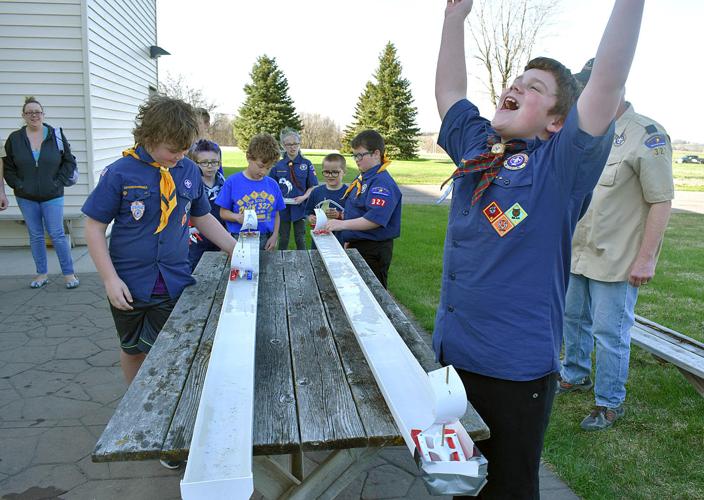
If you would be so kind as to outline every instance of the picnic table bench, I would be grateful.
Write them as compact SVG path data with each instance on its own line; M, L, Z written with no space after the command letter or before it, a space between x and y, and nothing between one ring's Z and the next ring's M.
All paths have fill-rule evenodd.
M353 481L383 447L404 444L341 306L334 288L317 251L261 252L258 301L253 434L254 476L255 488L267 498L332 498ZM92 457L95 462L158 459L180 460L187 458L202 387L229 273L224 253L206 252L194 274L198 283L186 288L136 377L128 389L96 445ZM430 350L410 321L379 282L356 250L349 250L348 255L403 339L426 371L439 368ZM488 438L490 431L470 404L462 422L474 441ZM327 459L308 476L303 473L303 452L332 450ZM271 455L291 455L290 469L282 467Z
M84 216L79 207L65 207L63 215L64 229L69 242L70 247L75 247L74 240L72 237L73 233L73 223L83 218ZM0 221L5 220L9 221L24 222L24 215L18 210L0 211Z

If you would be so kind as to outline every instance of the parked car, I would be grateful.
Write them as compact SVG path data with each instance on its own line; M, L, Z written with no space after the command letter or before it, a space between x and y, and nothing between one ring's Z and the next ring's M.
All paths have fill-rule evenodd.
M685 155L675 161L678 163L704 163L704 158L700 157L697 155Z

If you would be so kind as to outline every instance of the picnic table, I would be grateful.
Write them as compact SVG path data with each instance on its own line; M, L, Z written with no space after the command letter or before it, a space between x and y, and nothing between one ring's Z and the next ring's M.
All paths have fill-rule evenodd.
M256 352L253 439L253 466L255 489L268 498L333 498L367 468L377 453L384 447L404 444L346 317L318 251L261 252L260 259ZM229 273L224 253L206 252L194 274L198 283L186 288L135 379L128 389L96 445L91 459L97 462L157 459L181 460L187 458L202 387ZM432 353L411 322L379 282L356 250L349 250L348 255L403 339L426 371L439 368ZM488 438L490 431L470 404L462 422L474 441ZM303 469L303 452L332 450L326 460L307 476ZM281 466L271 455L290 455L290 468Z

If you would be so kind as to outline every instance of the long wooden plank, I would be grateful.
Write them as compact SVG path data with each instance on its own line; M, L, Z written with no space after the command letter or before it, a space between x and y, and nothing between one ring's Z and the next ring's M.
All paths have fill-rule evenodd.
M212 265L212 259L218 257L213 252L213 256L204 255L195 273L197 283L185 289L140 370L125 394L98 441L92 455L93 461L141 460L159 458L163 444L204 328L212 304L221 267Z
M311 259L319 290L334 337L357 408L362 423L369 439L370 446L394 445L403 445L404 441L399 434L396 425L376 382L342 307L332 282L317 251L310 250Z
M701 356L650 333L637 326L631 327L631 341L635 344L664 359L678 367L700 378L704 378L704 357Z
M646 318L635 314L635 323L642 327L646 327L666 333L684 343L704 350L704 343L689 337Z
M211 261L214 267L221 269L221 275L217 284L217 289L212 307L197 351L163 446L162 458L170 460L183 460L187 459L199 402L216 330L229 276L229 266L225 265L227 259L225 253L219 253L220 259Z
M365 447L368 441L357 411L334 341L317 288L308 252L284 251L283 256L291 348L301 441L303 451L337 448Z
M430 372L441 367L435 360L432 351L421 337L413 324L399 307L391 295L378 281L362 257L356 249L347 250L348 256L367 285L375 298L404 341L425 371ZM476 441L489 438L490 434L489 428L469 402L466 413L460 421L472 439Z
M296 409L287 318L283 262L281 252L262 252L260 259L260 275L256 349L254 423L253 435L255 455L292 453L300 449L300 439Z

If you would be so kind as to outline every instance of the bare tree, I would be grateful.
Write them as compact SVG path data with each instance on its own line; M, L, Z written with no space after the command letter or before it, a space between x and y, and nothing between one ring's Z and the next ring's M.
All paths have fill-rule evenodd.
M221 146L236 146L237 144L234 135L233 124L234 126L234 118L229 115L221 113L217 113L212 117L210 126L208 129L208 137Z
M475 51L472 57L486 70L486 79L480 78L487 90L493 104L496 105L501 92L514 77L522 72L523 67L530 59L535 44L556 13L560 0L478 0L468 21L470 33L474 41Z
M303 130L301 140L301 147L308 149L339 149L341 146L341 131L339 127L331 118L323 116L319 114L302 113L301 117L303 124Z
M167 72L165 78L159 82L158 87L159 92L170 97L180 99L190 104L195 107L201 107L206 109L210 112L216 108L216 104L205 97L202 89L190 86L182 74L174 74Z

